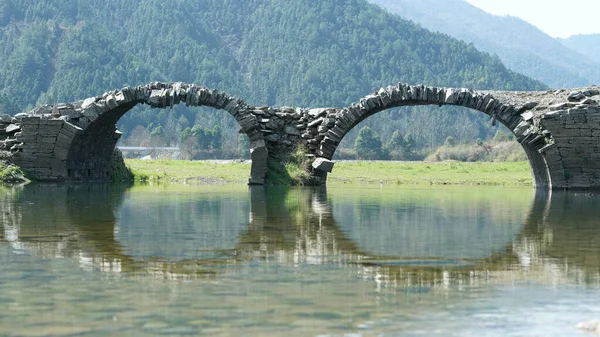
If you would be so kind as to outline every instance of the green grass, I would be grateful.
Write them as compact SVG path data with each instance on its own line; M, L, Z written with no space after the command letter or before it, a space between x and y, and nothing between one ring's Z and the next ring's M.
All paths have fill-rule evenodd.
M533 182L529 162L477 162L473 163L457 162L428 163L422 162L373 162L359 161L357 162L337 162L333 173L328 177L328 182L362 183L409 184L448 185L475 185L498 186L532 186Z
M373 183L423 185L474 185L497 186L532 186L533 182L529 162L478 162L474 163L452 162L431 163L417 162L353 161L343 161L337 163L328 178L328 183ZM220 164L206 161L185 161L163 160L152 161L126 160L126 164L132 171L137 181L166 181L191 182L196 181L209 182L233 182L246 183L249 177L250 167L249 162Z
M247 183L250 173L250 162L234 162L223 164L207 161L188 161L166 160L144 160L126 159L125 162L132 172L136 181L154 181L191 182L195 181L216 182L232 182Z
M29 181L26 176L19 167L15 165L9 164L0 163L0 182L5 183L20 183Z

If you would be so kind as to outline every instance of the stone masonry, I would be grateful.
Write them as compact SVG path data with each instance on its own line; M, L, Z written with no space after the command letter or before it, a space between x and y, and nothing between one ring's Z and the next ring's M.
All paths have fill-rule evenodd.
M477 91L462 88L442 88L419 85L399 84L380 89L348 107L308 109L304 108L253 106L224 92L190 84L154 82L144 86L128 87L72 103L41 106L28 113L22 113L15 116L0 116L0 135L6 138L0 142L0 148L12 152L14 162L25 171L39 180L57 181L68 180L109 180L110 157L121 134L116 129L116 122L137 104L146 104L154 108L168 108L180 103L189 106L207 106L226 111L236 119L240 126L240 132L247 134L251 141L251 153L252 165L249 184L260 184L268 182L267 162L272 161L286 161L299 144L304 144L309 150L308 156L312 161L311 175L323 185L334 166L332 159L337 147L348 132L365 119L381 111L395 107L423 105L451 105L467 107L487 114L493 123L499 122L512 130L529 158L536 187L559 189L582 188L600 188L600 87L537 92Z

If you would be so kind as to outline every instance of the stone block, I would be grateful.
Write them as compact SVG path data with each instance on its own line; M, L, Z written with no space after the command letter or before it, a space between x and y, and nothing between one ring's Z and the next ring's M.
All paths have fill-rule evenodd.
M38 137L40 143L49 144L55 144L57 139L55 138L57 137Z
M324 125L330 128L334 126L336 122L336 119L334 118L327 118L323 121L323 125Z
M325 119L323 118L319 118L315 120L309 123L308 122L308 127L311 128L317 127L318 126L322 124Z
M312 166L315 170L319 170L324 172L328 172L328 173L332 172L334 166L334 162L324 158L317 158L313 161Z
M414 85L411 85L410 88L410 97L409 99L414 101L419 99L419 87Z
M161 105L162 98L165 95L164 90L160 89L162 90L152 90L149 97L148 102L150 105L156 107Z
M378 96L379 98L379 100L383 106L390 106L393 102L393 101L386 91L384 90L386 89L381 89Z
M37 143L34 149L31 150L33 150L32 153L42 154L46 154L53 153L55 147L54 143Z
M256 118L252 115L246 115L245 117L239 120L239 123L242 128L247 132L252 129L258 127L258 123Z
M223 108L223 109L231 113L231 112L238 104L236 100L235 99L231 99Z
M521 115L522 119L526 121L527 121L531 120L534 116L533 112L526 112L522 114Z
M71 135L71 136L84 131L83 130L83 129L78 126L68 122L65 122L60 132L68 136Z
M61 147L56 147L54 151L54 154L55 158L62 160L67 160L68 158L69 150Z
M95 102L96 102L96 98L94 97L93 97L85 99L82 103L81 108L85 110L86 109L90 107L93 107Z
M285 129L286 134L291 135L301 136L301 132L296 128L292 126L287 126Z
M117 104L120 105L121 105L127 102L128 100L123 92L124 91L118 91L114 96L115 99Z
M114 95L112 94L110 94L105 97L106 105L111 109L118 107L118 104L116 99Z
M444 103L447 104L454 104L455 102L454 95L454 91L451 89L447 89L445 93Z
M277 134L271 134L267 136L265 136L265 140L271 142L279 142L281 140L281 136Z
M308 110L308 115L314 118L318 118L322 116L326 115L327 109L312 109Z
M95 106L92 105L92 106L82 111L82 116L89 118L92 120L95 120L99 115L95 107Z
M9 134L14 133L21 130L21 126L15 124L11 124L6 127L5 132Z

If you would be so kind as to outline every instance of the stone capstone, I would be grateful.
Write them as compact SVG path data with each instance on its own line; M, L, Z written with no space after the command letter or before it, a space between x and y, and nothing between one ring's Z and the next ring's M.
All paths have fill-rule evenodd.
M329 173L332 172L334 166L334 162L330 160L323 158L317 158L312 162L312 167L316 170L324 171Z
M583 92L579 91L572 91L568 96L568 101L573 102L581 101L582 100L586 98L586 96Z
M5 132L8 134L14 133L22 129L20 125L12 124L11 124L6 127Z

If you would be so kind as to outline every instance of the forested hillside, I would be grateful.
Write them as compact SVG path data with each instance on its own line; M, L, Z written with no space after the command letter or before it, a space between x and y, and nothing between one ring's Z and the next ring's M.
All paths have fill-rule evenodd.
M600 64L581 54L581 50L572 50L566 47L534 26L518 18L509 16L498 16L487 13L463 0L368 0L404 18L411 20L433 31L438 31L474 44L476 48L499 56L502 61L511 69L536 79L554 88L575 87L595 84L600 82Z
M247 0L168 0L72 0L66 1L0 0L0 91L0 111L14 113L42 104L76 100L121 87L154 81L182 81L217 88L241 97L251 104L306 106L345 106L379 87L399 82L487 89L529 90L546 88L541 83L507 70L498 58L477 51L474 46L425 29L362 0ZM125 142L138 145L154 144L177 145L183 135L202 138L199 144L207 149L219 147L235 152L238 142L236 122L224 112L179 107L172 110L156 110L138 108L121 119L119 127L125 134ZM492 136L495 131L482 116L463 110L420 108L409 110L385 112L366 121L384 141L390 139L394 131L413 134L418 148L439 144L450 135L459 141ZM344 141L352 145L355 132Z
M600 34L583 34L579 35L575 35L568 38L559 40L566 46L586 56L600 64ZM600 82L599 80L596 84Z

